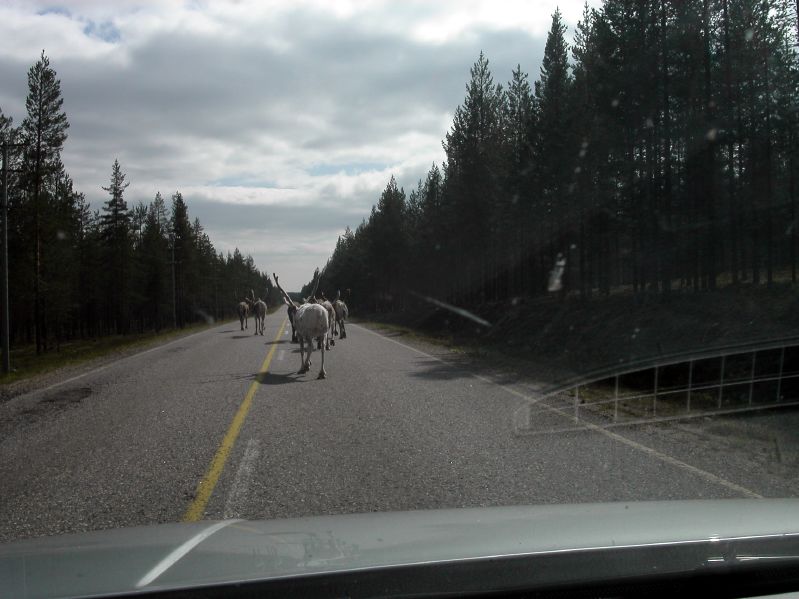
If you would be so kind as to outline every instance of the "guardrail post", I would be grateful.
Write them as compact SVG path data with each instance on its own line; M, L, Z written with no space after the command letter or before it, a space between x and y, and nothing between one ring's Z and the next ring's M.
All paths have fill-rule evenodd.
M655 366L654 373L654 383L653 406L653 416L656 416L657 412L657 405L658 383L658 375L659 371L658 366Z
M748 405L751 406L753 398L753 390L755 375L756 362L756 358L757 352L753 350L752 359L752 363L750 375L749 395L748 400Z
M777 402L781 402L781 386L783 375L784 369L784 361L785 349L784 345L781 349L780 362L778 379L777 388Z
M724 379L726 363L726 355L722 356L721 365L720 382L719 386L718 403L718 408L721 409L722 405L722 397L723 393Z
M690 409L692 389L694 360L692 358L689 363L688 389L687 398L687 413L690 413Z
M614 422L617 422L618 418L618 409L619 387L619 375L616 375L615 378L614 404Z

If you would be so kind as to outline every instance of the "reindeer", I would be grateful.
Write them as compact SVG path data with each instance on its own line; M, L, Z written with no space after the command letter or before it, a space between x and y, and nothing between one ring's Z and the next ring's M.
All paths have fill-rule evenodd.
M321 301L316 295L321 277L317 268L314 273L314 281L315 283L313 289L305 302L321 305L328 312L328 317L329 329L323 339L321 336L317 340L317 349L322 350L322 343L324 342L326 351L330 350L331 343L333 344L331 331L334 318L332 306L326 299L323 292L321 295Z
M334 330L334 334L338 333L341 339L345 339L346 337L345 321L348 316L348 308L345 302L341 298L341 293L338 289L336 298L333 303L333 307L335 312ZM337 331L335 327L339 329Z
M260 333L263 337L264 332L266 311L267 311L267 304L259 297L256 301L254 292L251 288L251 298L247 300L250 308L253 312L255 320L255 330L254 334L256 335Z
M280 286L278 276L273 272L275 283L289 308L294 307L295 311L294 315L293 328L296 332L300 344L301 366L297 374L305 374L310 368L314 340L326 337L329 329L328 315L326 310L320 305L310 300L306 303L298 306ZM322 353L321 366L318 378L322 379L326 378L326 372L324 367L326 343L320 347ZM305 353L305 343L308 344L307 359ZM317 269L314 276L319 275Z
M333 337L333 331L335 324L335 314L333 306L331 302L327 300L324 293L321 293L321 302L317 299L315 299L316 302L324 307L328 314L329 326L330 327L326 339L329 340L329 345L325 348L329 350L331 346L335 346L335 341ZM318 349L322 349L319 346ZM321 339L319 343L321 344Z
M297 305L293 302L290 304L288 304L287 311L292 331L292 343L296 343L298 340L295 325L295 317L297 309Z
M237 310L240 321L242 331L248 328L249 305L245 296L245 300L238 303ZM236 291L236 297L238 297L238 293Z

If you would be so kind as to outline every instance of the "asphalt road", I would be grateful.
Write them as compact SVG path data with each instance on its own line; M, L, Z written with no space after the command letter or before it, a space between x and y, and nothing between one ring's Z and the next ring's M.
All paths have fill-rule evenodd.
M0 541L71 532L194 519L248 518L255 519L343 513L472 506L663 499L799 496L798 411L789 411L612 429L595 428L554 434L529 434L528 418L534 418L537 432L571 425L568 404L538 403L530 381L494 372L458 353L350 324L347 339L338 341L326 358L327 380L316 380L321 355L315 351L310 374L298 375L299 357L282 312L268 316L265 336L255 336L236 325L223 325L114 362L70 380L0 404Z

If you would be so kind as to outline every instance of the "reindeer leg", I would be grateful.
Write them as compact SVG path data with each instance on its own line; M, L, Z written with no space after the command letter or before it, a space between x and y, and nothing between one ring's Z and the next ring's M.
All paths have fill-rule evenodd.
M322 348L321 353L321 368L319 374L317 378L320 379L325 379L326 377L326 372L324 367L325 357L325 350L326 349Z
M307 361L305 367L305 372L309 372L311 365L311 356L313 349L313 344L312 342L308 344Z
M299 342L300 344L301 366L301 367L297 374L304 374L306 371L305 367L304 344L302 339L301 338Z

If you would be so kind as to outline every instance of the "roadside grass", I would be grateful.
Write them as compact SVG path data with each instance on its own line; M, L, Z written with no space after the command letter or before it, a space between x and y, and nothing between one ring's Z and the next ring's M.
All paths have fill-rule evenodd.
M686 393L669 393L670 389L662 389L659 393L656 404L651 391L620 384L616 402L614 386L599 382L579 387L580 410L586 410L605 419L617 417L619 422L657 417L687 416L686 405ZM353 322L392 338L413 341L418 341L446 349L454 354L481 361L481 365L513 372L520 375L530 374L530 360L523 356L509 355L506 348L501 349L495 344L485 344L466 337L458 338L452 335L439 335L419 331L407 326L365 319L352 319ZM718 393L706 391L693 391L691 401L693 413L699 410L713 411ZM570 410L574 390L557 394L563 403L567 403Z
M0 388L21 381L57 370L64 367L78 365L117 354L121 355L153 346L217 326L228 324L239 324L238 318L234 317L212 323L202 322L193 324L180 329L170 329L159 332L132 333L127 335L113 335L90 339L80 339L62 343L58 351L52 349L37 357L34 344L12 347L10 356L12 371L9 375L0 374ZM282 303L268 308L267 315L274 314L282 309Z
M353 323L381 333L388 334L393 337L401 337L444 347L458 351L459 348L453 346L454 340L451 335L443 335L424 332L412 328L408 326L376 320L357 318L348 318Z
M425 331L395 322L388 322L371 318L364 318L350 317L350 321L391 338L401 340L414 341L446 349L451 357L455 360L462 358L467 361L479 361L480 365L494 370L512 374L516 377L534 375L529 357L520 355L511 347L500 347L498 343L487 343L482 339L461 334L456 334L439 330L435 331Z
M118 353L126 353L132 350L139 350L224 324L238 322L238 319L218 321L210 324L204 322L191 325L181 329L169 329L157 333L153 331L123 335L114 335L90 339L76 340L62 343L58 352L54 349L37 356L34 344L11 348L10 357L12 372L7 375L0 374L0 386L10 384L50 372L64 367L77 365Z
M361 322L397 338L416 339L443 347L493 368L530 380L540 389L551 389L594 373L629 369L628 365L647 361L655 363L660 356L689 355L700 350L799 335L799 289L787 282L775 282L771 288L742 284L699 293L675 290L670 296L620 294L594 297L589 300L548 296L474 305L469 308L476 315L492 323L491 327L479 327L449 312L425 303L411 304L404 312L362 314ZM663 395L659 392L656 409L658 416L675 415L684 409L685 399L679 394ZM634 415L651 415L654 402L648 398L628 399L619 405ZM706 405L709 409L718 396L711 391L703 395L696 390L692 394L691 411ZM724 390L724 407L738 407L743 401L741 392ZM612 387L595 398L615 410ZM646 393L640 382L628 390L630 395ZM741 372L745 375L750 365L746 361ZM727 378L735 375L728 363ZM757 388L765 397L770 391ZM663 378L664 392L669 384ZM783 279L791 275L781 272Z

